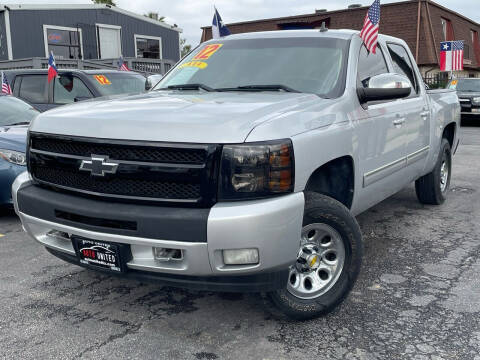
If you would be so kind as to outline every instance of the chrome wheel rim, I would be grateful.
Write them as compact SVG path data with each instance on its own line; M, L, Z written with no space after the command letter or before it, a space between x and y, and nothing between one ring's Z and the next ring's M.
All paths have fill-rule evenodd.
M332 227L326 224L319 223L315 223L303 227L301 235L301 242L297 257L296 263L290 267L287 289L292 295L302 299L311 299L319 297L329 291L335 284L338 280L342 272L345 261L345 246L342 238L338 232Z
M446 191L448 183L449 169L447 160L444 160L442 163L440 171L440 185L441 191L442 193Z

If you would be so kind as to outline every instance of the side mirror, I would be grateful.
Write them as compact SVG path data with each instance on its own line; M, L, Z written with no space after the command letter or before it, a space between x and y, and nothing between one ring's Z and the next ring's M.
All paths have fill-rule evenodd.
M411 94L412 88L410 80L406 77L402 75L388 73L390 74L382 74L374 76L368 81L368 87L360 87L356 89L361 103L364 104L373 101L380 101L400 99L407 97Z
M80 97L76 97L74 98L74 102L78 102L87 100L91 99L91 97L87 97L79 96Z
M147 77L145 84L145 90L148 91L153 87L151 82Z

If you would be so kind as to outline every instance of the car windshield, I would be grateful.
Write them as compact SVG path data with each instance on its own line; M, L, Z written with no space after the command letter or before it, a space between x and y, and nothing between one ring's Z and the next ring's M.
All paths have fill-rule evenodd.
M137 73L131 72L126 72L122 73L103 73L88 75L92 77L92 82L101 95L102 96L106 96L130 93L140 93L145 91L146 78Z
M21 100L16 98L12 96L0 96L0 107L1 111L0 122L0 126L17 125L26 125L30 123L35 117L39 112L30 105Z
M461 79L457 80L452 80L449 86L449 88L454 89L461 92L480 92L480 79Z
M194 85L183 89L190 89L201 86L205 90L221 90L264 91L268 90L283 91L294 91L317 94L323 97L333 98L338 97L342 94L345 88L346 66L349 44L348 40L328 38L302 38L294 37L290 38L248 39L212 41L201 45L174 68L153 90L158 90L170 87L181 89L183 85Z

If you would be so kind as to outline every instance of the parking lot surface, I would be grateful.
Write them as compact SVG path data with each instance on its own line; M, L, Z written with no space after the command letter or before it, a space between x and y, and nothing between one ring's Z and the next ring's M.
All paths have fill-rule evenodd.
M455 158L451 190L447 203L440 207L423 206L417 203L413 185L358 217L364 235L365 253L362 272L352 294L335 312L323 318L305 322L290 321L270 312L269 302L257 294L221 294L173 289L150 283L144 283L106 276L65 263L55 258L22 232L21 225L12 212L2 212L0 218L0 252L0 359L100 359L107 358L130 359L467 359L480 360L480 127L462 128L462 143Z

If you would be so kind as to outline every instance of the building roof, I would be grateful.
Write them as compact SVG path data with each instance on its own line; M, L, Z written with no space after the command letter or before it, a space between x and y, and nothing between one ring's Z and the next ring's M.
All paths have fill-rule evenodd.
M302 23L306 17L323 17L328 16L334 14L352 11L352 10L365 9L365 10L369 8L369 6L363 6L361 7L341 9L321 12L283 17L261 19L239 22L226 24L229 25L240 25L249 24L268 21L271 22L276 22L280 24L295 22ZM437 6L437 7L456 15L464 19L477 26L480 26L480 24L465 16L430 0L420 0L422 2L426 2L428 1L429 5ZM385 7L394 6L405 3L418 3L419 0L407 0L408 1L392 2L394 3L383 4L380 6ZM207 29L211 28L211 26L205 26L201 29Z
M7 10L11 11L28 10L82 10L103 9L107 9L113 11L147 22L151 23L155 25L179 32L184 32L181 28L153 19L147 17L139 14L122 9L118 7L105 4L10 4L6 5L0 5L0 12Z

